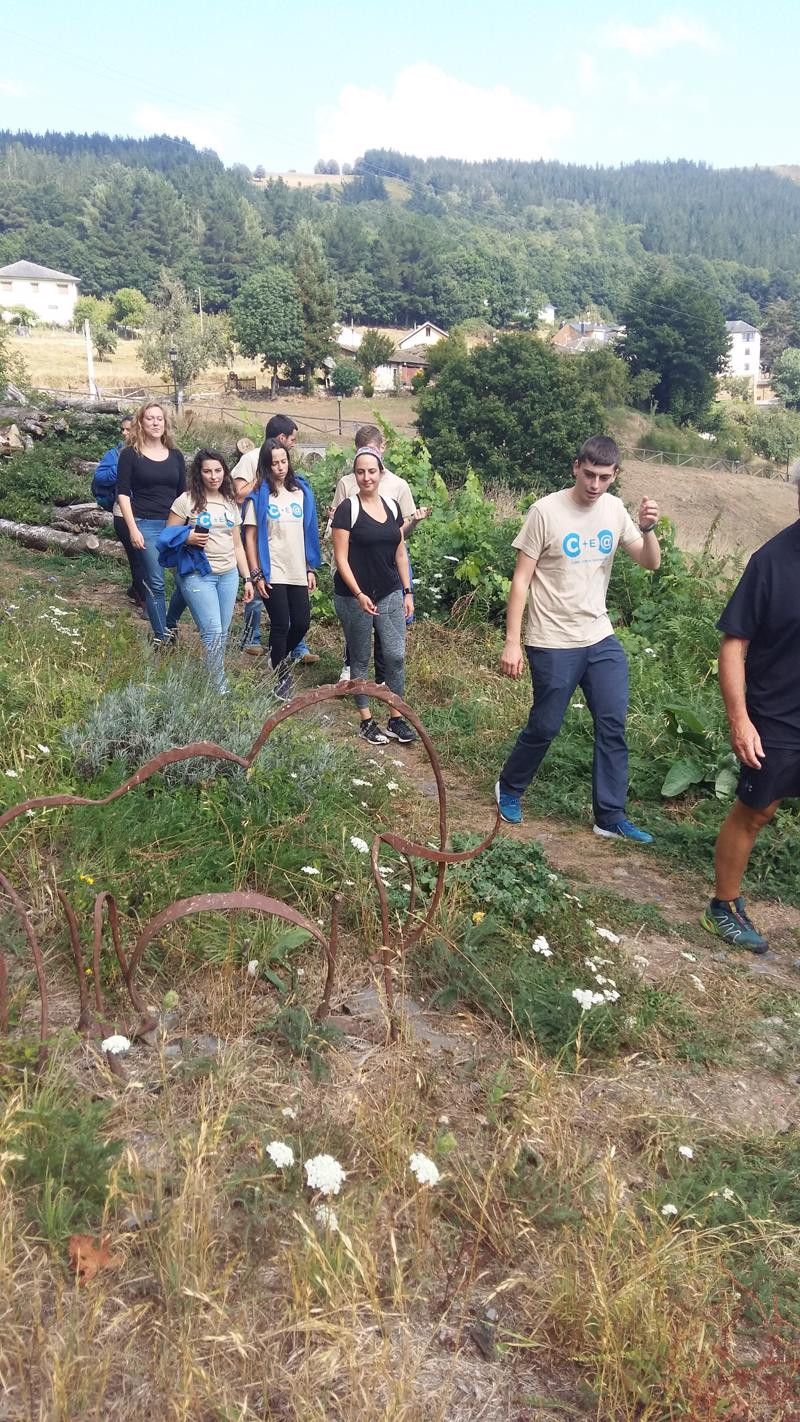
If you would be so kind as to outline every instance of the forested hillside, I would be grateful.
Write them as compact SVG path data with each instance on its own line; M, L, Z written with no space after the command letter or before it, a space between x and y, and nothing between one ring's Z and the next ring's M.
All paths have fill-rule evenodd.
M163 265L177 272L189 286L201 286L206 309L224 309L254 269L288 260L288 242L299 217L310 217L322 240L336 283L339 314L360 322L404 324L428 317L447 327L476 315L502 326L549 298L564 318L589 305L616 316L634 279L653 259L664 258L678 272L696 277L720 302L726 316L758 320L771 302L794 298L800 289L800 185L768 169L714 170L697 163L638 163L614 170L553 163L425 161L384 150L370 150L357 166L362 175L343 188L291 189L279 180L257 187L244 167L225 168L215 154L167 137L136 140L95 135L0 133L0 264L25 257L79 275L84 293L102 295L133 285L150 295ZM390 201L381 177L402 178L405 198Z

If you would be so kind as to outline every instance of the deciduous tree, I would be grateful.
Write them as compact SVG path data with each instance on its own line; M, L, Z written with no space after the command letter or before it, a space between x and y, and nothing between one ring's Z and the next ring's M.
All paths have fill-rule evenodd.
M272 369L272 391L274 395L280 365L291 365L301 360L304 352L301 302L294 277L283 268L270 267L251 277L245 284L231 308L233 331L240 348L245 355L260 358L264 369Z
M563 359L532 334L503 335L494 343L448 361L434 385L424 391L419 404L418 426L429 446L434 467L447 479L461 484L468 468L472 467L482 480L496 479L530 491L561 488L568 480L571 461L586 436L606 430L603 408L595 393L583 389L574 361Z
M653 395L657 408L684 423L700 420L715 395L715 377L723 369L729 342L722 311L717 301L698 284L685 278L650 272L634 284L621 314L628 333L619 349L634 376L646 369L659 373Z

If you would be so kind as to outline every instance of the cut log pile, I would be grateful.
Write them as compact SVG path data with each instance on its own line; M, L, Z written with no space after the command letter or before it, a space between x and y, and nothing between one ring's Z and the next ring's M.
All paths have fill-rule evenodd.
M16 387L8 386L5 398L15 403L0 403L0 456L23 453L33 448L35 442L53 436L57 439L75 433L76 429L91 430L98 414L120 414L121 406L118 400L90 401L81 397L60 397L55 408L45 410L26 401L24 395ZM87 553L114 559L124 558L124 550L113 540L96 537L96 531L113 523L112 515L99 508L95 502L81 502L58 506L57 499L46 525L31 525L0 517L0 533L34 550L46 551L57 550L71 556ZM75 472L88 476L94 472L97 463L84 459L71 459L70 466Z

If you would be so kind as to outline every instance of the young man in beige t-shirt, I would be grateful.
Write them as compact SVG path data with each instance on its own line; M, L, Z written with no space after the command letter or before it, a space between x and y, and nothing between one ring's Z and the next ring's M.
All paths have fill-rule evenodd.
M534 701L529 718L500 774L495 791L502 818L511 824L522 822L521 796L530 784L561 725L573 693L580 685L594 722L595 742L592 779L595 834L648 844L653 838L626 818L628 759L625 731L628 691L627 657L614 633L605 607L614 554L619 546L641 567L655 571L660 565L660 549L654 530L660 512L654 500L643 497L636 526L621 500L607 492L619 472L619 449L612 439L595 435L585 442L573 464L574 486L548 495L534 503L513 545L518 550L508 606L506 643L500 660L503 673L518 678L525 667L521 639L523 613L527 604L525 647L533 684Z

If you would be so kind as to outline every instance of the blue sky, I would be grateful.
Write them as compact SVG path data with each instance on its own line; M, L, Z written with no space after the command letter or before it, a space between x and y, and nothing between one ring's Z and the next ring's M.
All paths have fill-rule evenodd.
M8 23L0 16L0 127L110 132L135 135L166 131L216 149L227 163L263 164L269 171L309 170L320 155L350 161L368 146L392 146L408 152L476 159L498 156L612 164L643 158L695 158L720 166L786 163L800 160L795 94L800 5L777 0L761 8L743 0L700 0L683 8L648 3L593 4L590 0L469 0L365 6L362 0L276 4L274 0L175 0L115 8L95 0L73 7L42 0L33 12L17 6Z

